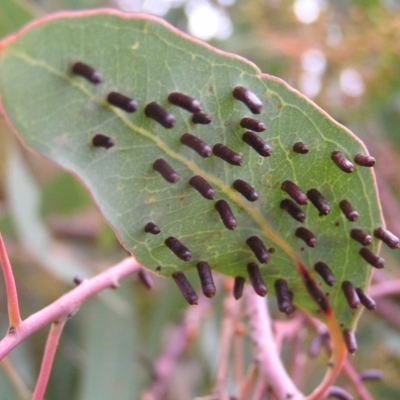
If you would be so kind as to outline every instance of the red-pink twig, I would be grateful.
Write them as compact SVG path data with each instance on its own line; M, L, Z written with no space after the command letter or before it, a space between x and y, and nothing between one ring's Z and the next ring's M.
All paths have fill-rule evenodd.
M1 361L0 364L5 374L14 388L20 399L25 400L30 400L32 394L30 390L29 390L19 374L13 364L8 357L4 357Z
M65 324L67 320L67 317L63 317L60 321L56 321L52 323L45 347L44 353L39 375L33 395L32 400L42 400L44 396L52 368L55 355L59 340L63 330Z
M373 400L372 396L367 389L363 382L360 378L359 374L357 373L352 365L348 359L347 359L344 364L344 371L347 376L353 385L359 396L360 400Z
M4 243L1 233L0 234L0 260L2 267L4 276L7 295L8 310L9 322L10 326L9 328L10 332L14 332L20 326L21 322L18 300L17 291L12 269L8 257Z
M73 315L84 301L105 289L115 286L119 280L139 270L142 267L132 256L111 267L105 271L89 279L83 281L80 285L64 295L54 302L21 322L18 328L8 333L0 342L0 360L25 339L38 330L51 322L59 320L66 316L68 317Z

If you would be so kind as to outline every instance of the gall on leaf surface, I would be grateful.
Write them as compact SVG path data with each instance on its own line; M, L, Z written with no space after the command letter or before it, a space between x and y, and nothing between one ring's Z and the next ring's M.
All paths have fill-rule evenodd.
M383 223L372 169L356 165L352 173L345 173L332 161L331 154L339 150L350 162L357 153L368 154L362 142L310 101L279 79L262 73L251 63L237 56L222 52L187 36L155 17L125 14L109 10L78 13L62 13L37 21L0 44L0 88L4 112L26 146L47 157L75 175L84 183L125 247L147 268L167 277L196 268L197 263L204 261L216 272L234 277L244 276L248 283L247 264L257 262L270 293L274 293L274 281L285 278L289 290L294 294L294 304L322 320L331 312L344 329L353 329L359 310L350 309L341 288L342 281L350 281L356 287L367 288L372 268L359 254L361 245L350 237L351 229L358 228L370 233ZM279 204L290 197L281 187L284 181L293 181L304 193L317 188L331 208L327 215L321 215L311 201L299 206L306 216L303 223L295 219ZM204 157L180 141L184 133L190 133L212 148L217 144L225 146L236 154L232 163L214 154ZM209 125L193 123L191 112L168 101L168 96L176 91L200 102L201 112L211 118ZM128 112L109 103L106 97L112 92L120 93L137 103L135 112ZM85 63L101 73L102 81L94 83L71 71L76 62ZM258 237L267 249L274 248L267 263L261 263L246 241L251 237ZM228 204L236 221L236 227L227 230L214 204L222 199ZM245 141L242 135L249 130L241 126L242 118L252 118L265 125L265 130ZM202 176L216 193L206 199L188 182L195 176ZM179 259L164 242L170 237L176 238L190 251L191 257ZM154 102L162 107L169 119L165 125L146 115L145 107ZM313 270L317 261L328 265L337 282L331 287ZM164 159L179 178L168 181L153 166L158 159ZM251 202L233 186L238 179L248 183L259 197ZM294 233L300 227L308 228L318 241L315 247L310 247ZM338 205L345 198L359 214L357 221L349 222ZM113 147L94 146L91 139L99 133L112 139ZM262 156L250 143L267 144L271 150ZM306 154L295 152L292 147L300 141L310 148ZM146 232L144 228L150 221L161 229L157 235ZM262 102L248 108L240 96L254 99L254 95ZM375 237L369 248L376 254L380 248Z

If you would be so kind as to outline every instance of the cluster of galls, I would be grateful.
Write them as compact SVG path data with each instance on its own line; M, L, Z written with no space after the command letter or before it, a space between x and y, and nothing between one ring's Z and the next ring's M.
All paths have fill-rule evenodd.
M315 188L311 188L305 193L293 182L287 180L282 183L281 189L290 197L281 201L280 207L296 220L302 223L306 216L299 206L306 205L310 200L321 216L329 214L330 206L321 193ZM213 147L189 133L183 133L179 142L193 150L204 159L213 155L234 166L241 166L242 156L223 144L218 142ZM265 130L265 126L261 121L246 117L241 119L240 126L248 130L242 136L242 140L264 158L272 154L272 148L257 134ZM212 121L210 116L201 112L201 105L199 101L181 93L173 92L168 97L169 102L192 113L192 123L208 124ZM359 252L362 258L375 268L383 268L384 260L365 247L372 243L372 237L366 232L356 228L351 230L350 236L363 246ZM374 309L377 303L360 288L355 288L351 282L343 281L342 289L350 308L357 308L361 303L368 309ZM175 116L154 101L145 106L144 112L147 117L152 119L167 129L173 128L177 122ZM293 293L289 290L286 280L280 278L274 283L279 310L287 314L293 311ZM253 92L243 87L239 86L234 88L232 94L235 99L244 103L253 114L259 114L263 106L261 101ZM199 261L197 268L204 295L210 297L215 296L215 288L210 267L206 261ZM109 104L130 113L135 112L139 106L136 101L120 93L112 92L106 97ZM258 264L251 261L247 266L248 277L256 293L264 297L267 293L267 288L262 278ZM183 273L179 271L172 274L173 278L187 301L191 304L197 304L198 300L197 295ZM222 199L215 202L215 208L226 228L232 230L236 228L237 222L228 203ZM256 236L251 236L245 241L259 262L265 264L269 261L269 253L261 239ZM175 184L180 178L176 171L163 158L154 161L153 167L168 183ZM71 67L74 74L82 76L94 84L102 82L102 74L86 64L79 62ZM196 175L189 180L189 184L208 200L214 200L215 190L203 177ZM165 244L180 260L189 261L192 255L189 249L176 238L171 236L165 240ZM250 202L258 200L258 193L250 184L241 179L236 179L233 183L233 188ZM339 169L346 173L351 173L354 169L354 165L341 151L333 151L330 158ZM394 249L400 246L400 240L390 232L380 227L374 230L374 236ZM328 266L320 261L315 264L314 268L328 286L335 284L335 277ZM326 301L310 278L304 278L307 289L322 310L327 306ZM317 239L311 231L304 227L298 227L295 232L296 236L302 240L310 247L317 246ZM343 199L339 204L339 208L350 222L358 221L358 213L347 199ZM92 146L110 148L115 142L109 137L99 133L92 138ZM372 167L375 163L375 158L362 154L356 154L353 161L358 165L364 167ZM354 333L345 328L343 335L349 351L354 352L356 348ZM235 298L239 299L242 295L245 278L239 275L235 280L233 292ZM293 151L299 154L308 154L309 148L304 142L296 142L293 146ZM144 228L145 232L152 234L159 234L161 230L154 222L149 222Z

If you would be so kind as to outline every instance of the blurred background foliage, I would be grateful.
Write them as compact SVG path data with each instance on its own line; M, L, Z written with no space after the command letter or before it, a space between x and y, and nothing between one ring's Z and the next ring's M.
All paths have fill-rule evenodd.
M160 15L176 26L224 50L242 55L257 64L263 72L278 76L307 95L336 119L351 129L364 141L377 160L376 175L388 228L399 235L400 228L400 1L396 0L179 0L2 0L0 6L0 37L10 34L34 18L54 11L93 8L105 6ZM87 193L75 179L21 148L4 122L0 119L0 224L14 269L24 318L48 304L73 287L73 276L91 276L126 256L111 230L106 226ZM121 289L102 294L84 304L79 312L67 324L60 343L46 398L53 399L69 398L82 400L135 399L152 383L154 362L178 324L186 307L173 282L155 278L155 290L149 291L134 277L121 283ZM376 400L400 398L400 325L399 294L378 299L378 311L362 314L357 335L360 349L350 361L359 372L367 368L383 370L383 381L366 384ZM217 363L224 292L222 288L212 301L202 299L202 320L185 345L169 384L168 393L159 398L182 400L209 393ZM47 332L43 329L13 351L0 370L0 398L9 400L26 398L26 389L32 390L37 376ZM311 359L308 348L316 332L304 323L293 337L284 343L282 354L289 371L294 371L294 380L307 393L318 383L327 361L327 355L322 353ZM388 267L374 276L373 283L400 278L398 253L382 250ZM0 328L6 334L7 324L5 289L0 278ZM249 345L244 337L243 367L248 367L250 358ZM352 387L345 375L336 383L352 392ZM274 317L284 319L277 314L273 298L271 306ZM235 394L234 377L230 391Z

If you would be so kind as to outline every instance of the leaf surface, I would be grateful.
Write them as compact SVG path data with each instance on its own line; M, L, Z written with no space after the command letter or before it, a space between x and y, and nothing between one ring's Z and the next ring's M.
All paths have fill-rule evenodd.
M254 65L239 57L222 52L188 37L158 19L103 10L99 12L65 13L37 22L1 44L0 85L4 110L27 146L53 160L82 180L124 245L146 267L168 278L176 270L189 271L200 261L207 261L213 270L226 275L247 277L246 264L258 261L245 241L252 236L258 236L270 251L270 262L259 265L270 292L274 292L274 282L279 278L286 278L296 305L321 318L332 308L343 327L352 327L359 312L349 308L341 290L341 283L348 279L357 287L367 287L371 269L358 253L361 245L349 237L351 228L360 228L371 234L374 228L382 224L373 171L356 165L352 173L342 172L331 159L332 151L340 151L351 161L356 153L368 154L365 147L356 137L283 81L260 72ZM302 224L280 208L280 202L289 196L280 188L285 180L293 181L305 192L312 188L318 189L330 205L330 213L321 217L310 201L300 207L307 216ZM241 166L232 165L214 155L204 158L179 141L183 133L190 133L211 146L221 143L242 156ZM245 130L239 123L243 117L255 118L265 124L267 130L257 134L273 148L271 156L263 157L241 139ZM203 112L212 117L209 125L193 124L191 113L171 104L167 98L171 92L183 93L200 101ZM176 125L168 130L144 114L144 108L155 101L176 117ZM231 94L237 85L250 89L263 103L262 112L255 115ZM103 74L102 84L95 85L71 72L72 64L83 61ZM109 104L106 97L112 90L137 100L138 110L131 114ZM222 199L228 203L237 221L237 229L227 230L215 208L215 202ZM213 200L204 199L188 182L195 174L204 177L216 192ZM164 243L170 235L178 239L192 252L190 261L181 261ZM154 160L165 159L180 177L176 183L168 183L153 167ZM336 278L336 284L329 288L314 271L314 264L321 261L329 265ZM234 180L241 178L258 192L258 201L250 202L233 187ZM348 199L359 214L358 222L348 222L337 204L344 199ZM312 249L294 234L301 225L315 234L319 244ZM108 149L92 146L92 138L97 132L110 137L116 144ZM304 273L315 287L315 282L326 306L317 305L305 286ZM293 152L294 142L305 142L311 149L306 155ZM143 226L152 221L162 230L158 235L146 233ZM375 254L379 247L375 238L370 248Z
M15 31L15 30L20 28L33 19L40 14L32 5L32 4L23 0L2 0L2 4L0 8L0 37L2 37Z

